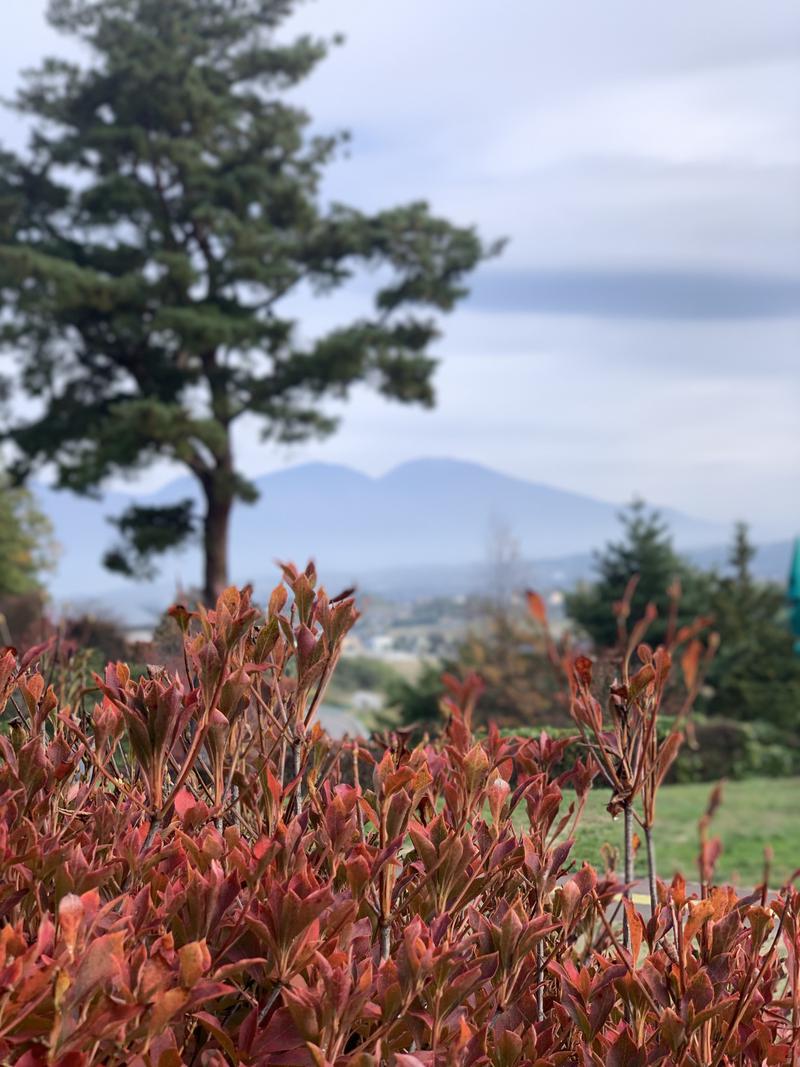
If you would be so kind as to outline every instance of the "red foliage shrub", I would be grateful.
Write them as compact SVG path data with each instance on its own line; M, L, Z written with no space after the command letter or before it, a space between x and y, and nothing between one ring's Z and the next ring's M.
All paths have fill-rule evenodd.
M176 675L155 667L135 682L124 664L110 665L95 691L64 707L35 665L46 650L0 652L0 701L8 731L0 739L0 1061L27 1067L225 1065L505 1067L786 1064L800 1058L800 894L788 886L771 902L764 891L739 900L731 889L704 884L699 898L689 896L682 878L657 886L658 904L647 918L625 901L629 948L619 936L619 883L571 862L572 833L598 767L589 756L559 774L569 742L472 736L469 719L480 682L451 680L451 717L443 739L411 749L399 734L382 750L372 742L331 742L314 719L356 611L352 598L328 599L313 574L287 567L265 615L254 608L248 592L226 591L214 611L172 609L185 637L185 669ZM638 674L613 694L616 711L653 698L661 669ZM596 725L586 663L579 663L576 695Z

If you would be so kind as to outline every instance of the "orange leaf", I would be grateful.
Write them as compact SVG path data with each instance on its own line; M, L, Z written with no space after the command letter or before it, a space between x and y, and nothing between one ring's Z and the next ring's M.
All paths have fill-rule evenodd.
M532 590L526 590L526 597L528 609L531 615L540 625L545 626L547 623L547 612L545 603L542 597L536 592Z
M116 932L99 937L90 944L83 957L72 988L72 996L76 1003L99 985L105 983L118 974L123 958L125 936L123 932Z
M686 922L684 929L684 942L687 946L700 930L704 922L713 915L714 909L714 905L710 899L694 901L689 902L689 917Z
M154 1003L148 1024L148 1034L152 1037L160 1033L177 1013L181 1011L188 1001L190 995L186 990L173 988L158 995Z
M696 683L702 650L702 643L698 640L694 638L687 647L681 659L681 666L684 678L684 682L687 690L691 691Z
M184 988L191 989L198 982L200 978L209 968L211 964L211 958L205 940L193 942L185 945L179 949L181 981Z
M644 933L644 923L642 917L636 909L631 899L625 898L623 904L627 917L630 936L630 948L632 963L635 969L637 963Z

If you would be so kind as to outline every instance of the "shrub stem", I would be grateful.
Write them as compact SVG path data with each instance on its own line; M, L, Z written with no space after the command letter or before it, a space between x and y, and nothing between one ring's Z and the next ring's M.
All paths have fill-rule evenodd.
M645 823L644 830L647 854L648 872L651 913L655 915L658 900L657 893L657 876L655 846L653 835L653 827Z
M382 963L389 959L391 947L391 929L389 919L382 917L379 924L380 944L380 957Z
M625 887L624 894L626 898L630 898L630 888L634 879L633 821L633 815L632 800L627 800L624 804L623 810L624 820L624 875ZM630 935L627 912L623 916L623 948L630 949Z
M537 1013L537 1022L544 1022L544 947L541 940L537 943L536 950L536 979L537 987L536 991Z
M296 777L300 776L302 765L302 740L299 736L294 739L292 748L293 766L293 776ZM302 780L298 780L296 788L296 792L298 803L298 810L302 803L303 795Z

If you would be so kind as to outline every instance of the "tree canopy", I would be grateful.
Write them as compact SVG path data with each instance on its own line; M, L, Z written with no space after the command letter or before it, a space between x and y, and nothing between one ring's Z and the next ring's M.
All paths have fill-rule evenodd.
M16 105L34 124L28 152L0 156L0 284L6 309L0 342L19 358L19 383L38 403L38 414L11 428L19 478L44 462L55 465L58 486L81 493L95 492L112 475L135 472L160 458L184 465L199 482L207 505L201 524L187 501L176 502L170 513L141 507L117 518L122 541L108 555L109 566L140 574L154 554L202 531L206 558L205 593L211 599L227 581L227 536L234 500L253 501L256 489L236 466L231 429L246 413L258 417L265 440L290 443L333 432L337 423L321 402L364 382L398 402L430 405L434 402L432 345L438 334L438 314L450 311L465 293L465 277L500 244L486 245L473 228L453 225L417 202L369 214L342 203L324 204L319 183L345 137L313 133L309 115L288 95L325 57L329 43L306 36L286 41L279 32L297 0L50 0L51 25L89 46L87 66L51 58L27 78ZM371 296L363 315L316 336L296 318L291 301L301 294L326 295L353 280L371 280Z

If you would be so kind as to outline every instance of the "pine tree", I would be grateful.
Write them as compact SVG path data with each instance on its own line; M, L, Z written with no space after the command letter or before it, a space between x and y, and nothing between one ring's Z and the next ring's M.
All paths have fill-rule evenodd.
M567 613L591 638L598 650L612 648L617 644L618 635L615 605L621 601L632 578L638 579L631 601L629 625L643 617L648 604L655 604L658 616L647 632L647 641L656 644L664 639L668 627L673 596L679 590L677 624L681 625L708 612L709 581L678 555L674 548L668 527L657 511L649 511L643 501L637 499L620 515L624 536L619 542L611 543L595 556L596 582L581 587L567 597Z
M744 523L738 523L729 557L729 574L716 577L709 607L714 617L714 626L720 636L720 645L708 678L709 697L702 706L709 715L758 722L766 722L796 731L800 724L800 661L793 651L793 637L789 626L784 591L775 583L759 582L752 575L751 564L755 551Z
M19 110L35 124L28 154L0 156L0 281L7 311L0 341L20 358L20 384L40 402L40 416L12 427L19 478L43 463L55 464L59 488L94 493L110 475L137 471L159 458L181 464L198 480L207 507L199 522L188 500L166 509L135 508L118 519L122 543L107 556L107 564L130 575L145 571L152 556L202 530L205 555L204 593L210 601L227 582L228 530L234 501L253 501L256 489L236 467L231 431L245 414L258 418L265 439L290 443L333 432L337 421L320 405L325 397L341 398L362 381L400 403L433 404L431 344L437 336L437 313L451 310L464 293L463 280L483 257L500 249L483 243L473 229L451 225L419 202L369 215L343 204L323 205L319 181L344 138L311 134L309 116L286 96L324 58L328 44L305 36L286 44L277 34L297 0L50 0L49 21L88 46L88 67L52 59L30 76L18 99ZM369 271L375 275L374 300L362 316L314 339L301 329L288 302L299 293L327 294Z

